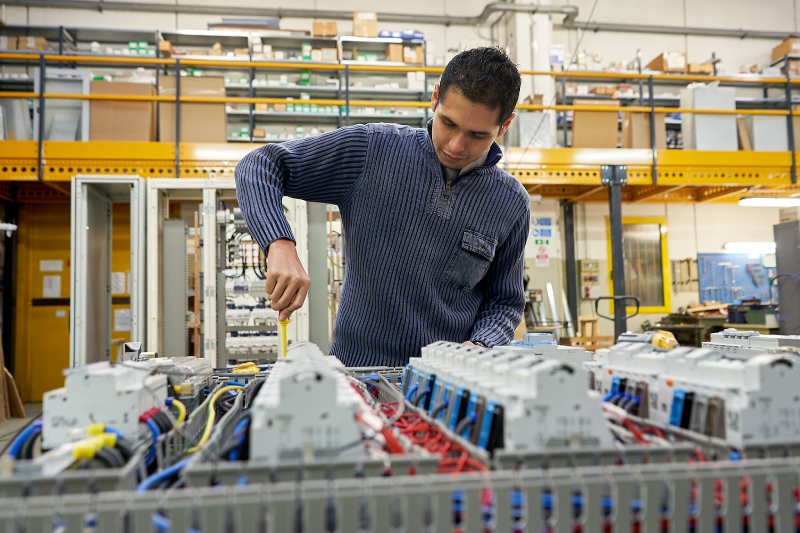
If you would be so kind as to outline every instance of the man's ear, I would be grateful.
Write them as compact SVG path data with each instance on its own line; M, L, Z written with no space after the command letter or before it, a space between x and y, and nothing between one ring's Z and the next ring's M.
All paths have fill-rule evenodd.
M498 137L499 137L505 134L516 115L516 113L512 112L511 116L501 125L499 133L498 132Z
M435 112L436 106L439 100L439 87L440 89L439 83L435 83L434 89L431 96L431 110Z

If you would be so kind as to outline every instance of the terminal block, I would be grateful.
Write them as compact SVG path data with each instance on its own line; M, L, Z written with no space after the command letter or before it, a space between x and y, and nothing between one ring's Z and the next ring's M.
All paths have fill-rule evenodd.
M363 446L358 446L362 441L362 431L358 419L370 415L371 411L359 393L348 380L344 372L344 365L337 358L323 355L316 345L306 342L299 342L289 346L286 358L279 358L273 367L268 378L252 402L249 456L251 460L263 460L275 462L282 458L302 458L344 455L350 456L367 455Z
M662 349L650 344L634 343L621 343L605 350L598 350L596 360L585 365L594 375L595 390L604 394L604 399L637 416L654 421L666 427L676 427L702 435L724 439L731 447L742 450L747 446L791 441L800 438L800 406L796 392L800 386L800 359L792 353L761 353L745 359L732 358L721 351L707 348L688 348Z
M168 395L181 401L189 414L205 400L205 389L211 385L213 370L211 363L207 359L192 357L183 357L179 358L153 358L148 360L151 369L158 373L164 373L167 377L169 386Z
M146 362L128 362L123 365L106 362L101 362L64 370L65 387L45 393L43 400L42 431L42 449L51 449L69 440L70 433L82 430L92 424L99 423L107 424L135 441L139 426L139 416L152 408L163 406L167 395L167 377L162 374L151 374L151 366Z
M742 331L735 329L727 329L721 332L711 334L710 342L704 342L702 347L712 349L733 358L746 359L753 356L765 353L794 352L800 353L800 337L785 335L762 335L754 331Z
M412 358L404 373L403 392L408 400L420 406L455 432L478 446L491 452L497 449L516 450L538 450L553 446L611 445L612 439L604 419L599 395L586 389L586 376L581 363L591 358L591 353L578 348L558 347L548 341L524 346L501 347L489 349L448 342L438 342L423 348L421 358Z

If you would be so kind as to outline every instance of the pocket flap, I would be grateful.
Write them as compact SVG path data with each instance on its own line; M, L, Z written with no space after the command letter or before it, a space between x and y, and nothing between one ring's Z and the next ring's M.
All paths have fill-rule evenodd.
M462 239L462 248L466 249L483 257L489 261L492 261L494 257L496 246L496 242L494 239L482 235L470 230L465 230Z

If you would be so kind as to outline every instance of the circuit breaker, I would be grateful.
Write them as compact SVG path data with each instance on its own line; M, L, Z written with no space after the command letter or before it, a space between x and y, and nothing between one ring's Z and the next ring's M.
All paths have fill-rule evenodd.
M580 260L580 270L579 277L581 286L580 297L585 300L595 299L600 296L599 267L599 261L595 260Z

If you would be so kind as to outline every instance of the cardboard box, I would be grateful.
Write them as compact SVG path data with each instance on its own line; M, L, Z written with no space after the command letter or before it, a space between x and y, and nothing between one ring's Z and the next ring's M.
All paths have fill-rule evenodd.
M603 111L574 111L572 129L572 146L578 148L616 148L618 140L618 131L619 117L617 112ZM602 106L619 107L619 100L588 100L579 102L581 106Z
M46 50L50 49L49 43L45 38L41 37L19 37L17 44L17 49L22 50Z
M276 103L277 104L274 104L273 108L275 112L286 112L287 110L287 104L283 103L284 104L280 104Z
M772 61L775 61L787 55L791 55L800 53L800 39L796 38L788 38L779 45L772 49Z
M523 104L528 105L534 105L543 106L543 95L536 94L534 95L525 97Z
M226 124L227 118L224 104L208 103L182 103L181 107L180 138L181 142L226 142ZM181 96L225 97L224 77L207 77L181 77ZM160 102L159 107L159 129L161 142L175 142L175 104ZM159 81L159 95L175 97L176 88L174 76L160 76Z
M651 61L646 67L647 69L665 72L685 72L687 67L686 53L682 52L664 52Z
M0 36L0 50L16 50L17 46L18 38L16 37Z
M697 74L713 74L714 68L712 63L706 63L702 64L694 63L688 63L688 73Z
M159 52L162 57L171 57L174 53L173 47L169 41L164 40L158 43L158 48Z
M264 138L266 137L266 133L264 129L254 128L253 131L253 137L256 138Z
M268 111L268 104L260 103L256 103L254 106L254 110L257 111Z
M402 44L397 43L395 44L388 44L386 52L386 60L392 62L404 62L404 49Z
M622 111L622 147L627 148L648 149L652 148L651 144L650 127L650 113L635 113ZM655 126L656 150L667 150L666 138L665 113L655 113Z
M589 92L590 94L605 95L614 95L616 92L616 88L612 86L600 86L592 88Z
M738 151L739 141L735 115L712 115L692 113L682 113L682 137L685 150ZM680 91L680 108L690 109L736 110L735 89L701 86L690 86Z
M337 36L338 32L337 25L336 21L313 21L313 28L312 32L314 36L328 37L332 37Z
M93 100L90 105L90 141L100 141L152 142L156 140L156 102ZM153 96L157 94L154 85L145 83L91 81L91 94Z
M377 13L373 12L354 12L353 23L353 36L376 38L378 37L377 22Z
M338 49L334 48L321 48L322 56L322 61L338 61Z
M320 49L312 49L311 53L310 58L312 61L319 62L323 60L322 50Z

